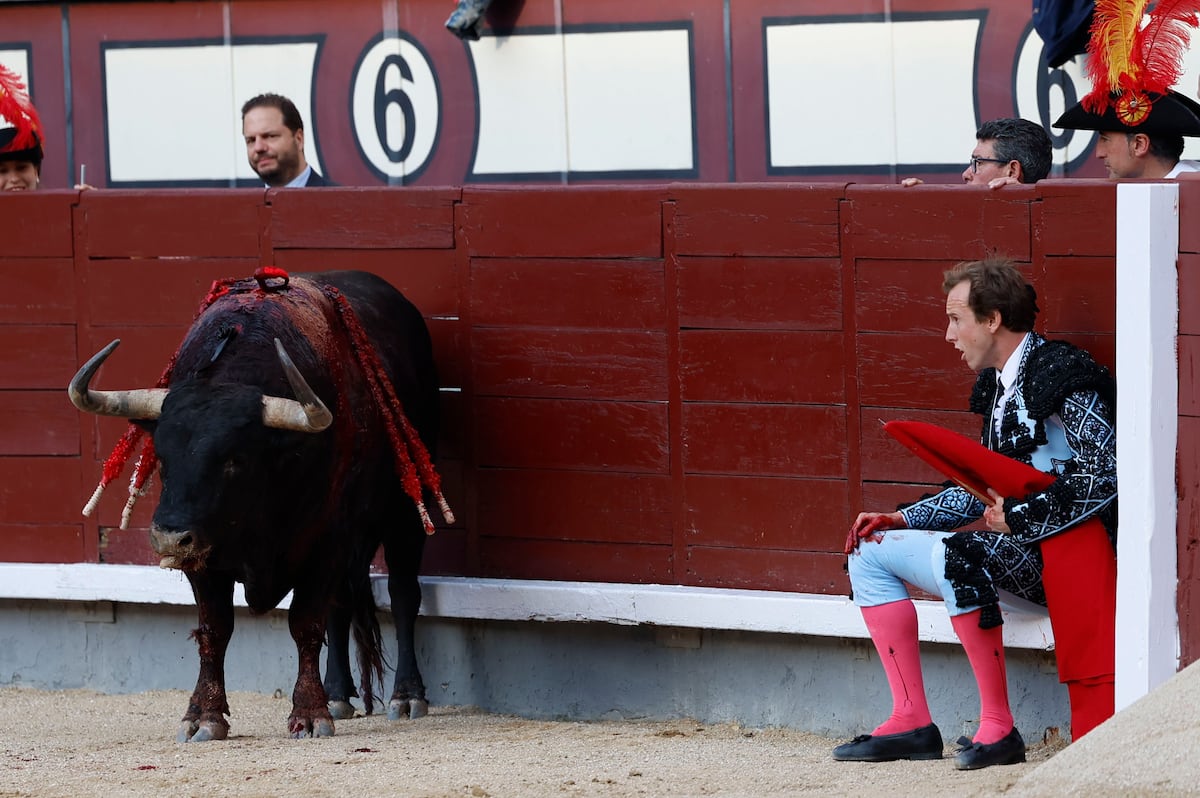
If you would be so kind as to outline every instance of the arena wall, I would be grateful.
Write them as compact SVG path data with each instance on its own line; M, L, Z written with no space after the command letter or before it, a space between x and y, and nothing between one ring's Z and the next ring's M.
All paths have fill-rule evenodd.
M130 191L52 192L0 201L0 426L0 562L152 564L147 531L154 495L138 504L129 531L116 528L124 497L108 494L93 519L79 516L123 423L78 415L63 389L81 361L116 336L124 342L97 379L101 388L145 387L155 382L214 278L246 276L267 263L295 271L359 267L382 274L412 298L429 320L444 388L440 468L459 521L431 537L424 568L428 577L642 585L844 596L848 588L839 552L848 522L863 507L889 507L932 488L938 477L882 433L879 420L918 417L974 434L977 422L965 409L972 376L944 341L940 271L955 262L1001 251L1022 263L1042 296L1041 332L1086 346L1108 365L1116 366L1116 191L1110 182L1062 180L992 192L936 187L799 184L635 187ZM1200 653L1200 601L1195 592L1197 498L1196 289L1200 239L1180 224L1179 305L1178 604L1183 665ZM1182 181L1180 212L1200 205L1199 182Z

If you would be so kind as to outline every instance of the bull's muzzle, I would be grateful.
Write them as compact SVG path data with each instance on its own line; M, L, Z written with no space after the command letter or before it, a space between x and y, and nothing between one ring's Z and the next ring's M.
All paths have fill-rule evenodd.
M167 530L152 524L150 531L151 543L156 553L161 556L160 567L178 569L187 571L199 568L208 552L208 547L201 544L195 534L191 530L177 531Z

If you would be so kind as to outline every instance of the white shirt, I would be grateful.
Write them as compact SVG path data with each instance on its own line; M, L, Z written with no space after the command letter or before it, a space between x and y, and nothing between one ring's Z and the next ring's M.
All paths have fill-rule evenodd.
M994 429L999 435L1003 416L1003 412L1009 401L1016 392L1017 388L1016 383L1025 350L1029 341L1029 334L1026 333L1003 367L997 374L997 378L1004 387L1003 393L998 395L997 401L993 415Z
M306 166L305 170L303 171L295 178L283 187L285 188L296 187L306 187L309 177L312 173L312 169L311 166ZM269 187L269 184L264 184L264 186Z
M1187 172L1200 172L1200 161L1190 160L1180 160L1168 174L1164 176L1164 179L1173 179L1179 176L1179 174Z

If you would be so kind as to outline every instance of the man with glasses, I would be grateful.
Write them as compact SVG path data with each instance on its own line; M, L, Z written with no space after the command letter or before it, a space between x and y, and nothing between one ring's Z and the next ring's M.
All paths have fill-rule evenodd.
M1046 131L1038 124L1019 118L1001 118L986 122L976 131L977 143L962 174L963 183L985 185L991 189L1017 183L1034 183L1046 177L1050 171L1052 156L1052 144ZM904 186L922 185L920 178L907 178L900 182Z

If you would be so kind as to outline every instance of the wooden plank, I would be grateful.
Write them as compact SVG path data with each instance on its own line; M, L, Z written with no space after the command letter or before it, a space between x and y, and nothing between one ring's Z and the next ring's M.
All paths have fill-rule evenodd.
M753 549L832 550L837 542L836 530L842 527L846 510L848 489L845 480L832 480L695 475L685 477L686 513L684 527L688 545L724 546Z
M1177 181L1179 186L1179 213L1181 221L1195 219L1200 212L1200 180L1187 179ZM1195 224L1181 223L1179 229L1179 253L1200 254L1200 231Z
M604 472L490 469L476 471L478 532L487 537L528 538L616 543L637 543L670 545L672 538L670 479L666 476Z
M82 255L93 258L128 257L232 257L258 258L260 245L260 209L263 204L263 194L257 191L235 190L112 190L83 192L80 196L80 207L84 220Z
M138 526L123 530L116 526L101 526L100 531L99 557L100 563L113 564L158 565L161 558L154 550L150 540L148 527Z
M845 533L839 530L830 534L838 543L838 554L762 549L748 549L696 546L689 546L683 584L708 587L771 590L832 595L848 595L849 581L844 570L845 558L840 549Z
M793 405L769 405L685 403L683 411L683 465L686 473L711 473L839 478L846 478L846 416L844 407Z
M1200 336L1192 335L1182 335L1177 338L1179 382L1179 415L1196 417L1200 415Z
M77 508L72 500L80 482L79 475L81 460L76 457L55 457L35 456L13 457L0 457L0 505L5 523L17 524L71 525L83 523L79 513L82 503Z
M94 513L94 517L101 530L107 529L115 530L119 527L123 511L129 497L128 490L129 482L137 454L128 463L121 476L108 486ZM130 519L126 537L130 534L143 536L148 544L148 531L156 508L160 498L160 483L157 474L152 481L148 492L137 501ZM87 495L81 496L75 511L80 512L98 483L101 471L101 464L97 463L94 471L85 482L88 488ZM158 564L157 557L151 564Z
M476 328L473 332L471 359L476 395L487 395L643 401L666 401L666 335L660 332L557 329Z
M850 508L847 520L847 525L843 527L843 543L845 533L849 531L849 526L860 512L894 512L902 505L911 504L925 495L939 492L942 488L942 483L888 483L866 482L863 486L863 508Z
M310 191L272 190L267 193L267 201L271 208L270 237L275 248L312 247L350 249L394 248L454 248L453 206L461 197L460 189L410 187L400 190L384 187L336 187Z
M11 523L6 520L0 526L0 562L51 563L72 563L85 561L82 524L69 525L61 524L23 524Z
M858 337L858 384L862 406L937 409L966 409L976 376L961 359L961 354L937 335L899 335L866 333Z
M482 259L471 260L469 293L472 324L481 326L522 325L611 329L661 329L665 322L665 302L663 264L661 260L582 260L560 259L534 260L518 258Z
M1115 257L1089 257L1067 258L1046 258L1044 274L1038 286L1038 303L1041 308L1039 316L1045 325L1060 334L1066 332L1084 332L1113 333L1116 322L1116 300Z
M898 419L933 423L962 434L972 440L978 440L982 422L981 417L968 411L919 410L884 408L863 409L860 431L860 444L862 455L862 479L868 481L923 483L941 483L945 478L937 470L927 465L908 449L893 438L884 430L881 423Z
M471 256L538 257L624 257L657 258L662 256L661 204L666 195L666 187L587 187L561 188L522 187L518 188L470 188L463 191L464 219L463 234Z
M842 334L834 332L728 331L684 331L680 333L680 380L683 401L712 401L835 404L845 402L845 366Z
M369 249L284 249L275 241L273 264L295 273L346 270L360 270L373 273L385 279L404 294L426 317L458 316L458 288L455 278L455 255L452 250L436 249L399 249L393 244L385 248Z
M437 318L426 321L432 343L435 363L438 373L439 385L444 388L462 388L471 364L467 348L466 331L460 320Z
M845 192L850 207L843 217L848 220L848 234L854 238L854 250L856 258L926 258L940 260L968 260L981 258L993 251L999 243L1004 247L1003 253L1020 261L1030 261L1030 202L1034 198L1033 187L1010 186L1003 192L973 190L960 186L922 186L918 191L893 185L849 185Z
M1046 336L1053 339L1059 339L1068 341L1088 351L1100 364L1105 366L1115 373L1116 361L1116 338L1115 333L1086 333L1064 332L1051 328L1046 331Z
M682 255L837 257L839 253L839 204L845 193L845 185L809 183L803 184L705 186L674 185L670 190L676 206L674 225L677 252Z
M463 460L470 449L473 419L473 409L470 401L462 392L441 392L440 397L440 433L438 447L438 460Z
M955 265L955 260L907 260L885 259L878 260L856 259L855 264L855 322L859 332L875 332L917 334L935 339L944 335L946 327L945 296L941 289L944 272Z
M815 259L686 257L678 259L679 326L692 328L836 330L842 327L842 289L840 277L840 263L836 260Z
M0 456L79 455L79 412L70 404L64 385L60 390L48 391L0 390Z
M666 473L668 468L666 407L661 404L542 399L477 397L475 403L474 445L477 465L503 467L625 471L641 473Z
M0 324L73 324L77 317L74 265L71 259L41 258L14 258L7 255L0 257Z
M93 380L93 387L108 390L120 390L153 387L182 341L187 331L187 321L177 326L151 326L93 327L88 336L88 351L79 353L75 369L116 337L122 342L105 362Z
M252 277L259 264L256 258L125 259L121 258L92 260L87 263L85 300L93 326L130 326L153 325L176 326L187 329L215 281L228 278L241 279Z
M1200 547L1195 544L1197 533L1200 528L1200 417L1180 417L1178 432L1178 467L1177 482L1179 495L1177 508L1178 561L1177 565L1178 581L1177 607L1179 616L1182 659L1185 664L1200 660Z
M71 192L51 192L39 191L34 193L16 192L0 192L0 241L4 242L4 257L69 258L73 255L73 234L72 211L77 195Z
M1042 181L1036 184L1039 208L1033 233L1046 257L1063 255L1115 257L1116 238L1116 183L1095 180L1056 179ZM994 236L989 232L989 241L1000 242L1005 238Z
M602 543L482 537L479 545L483 576L499 578L538 579L649 584L657 583L674 584L672 548L665 545L608 544Z
M427 539L422 559L420 574L432 576L436 575L455 576L469 573L468 543L467 532L461 529L439 529L435 534Z
M1179 334L1200 334L1200 254L1180 254L1178 264ZM1188 225L1181 225L1181 232L1184 227L1191 227Z
M76 329L73 325L0 325L0 390L23 389L60 389L64 392L71 378L77 370L75 344Z

